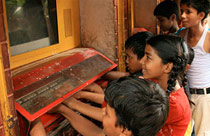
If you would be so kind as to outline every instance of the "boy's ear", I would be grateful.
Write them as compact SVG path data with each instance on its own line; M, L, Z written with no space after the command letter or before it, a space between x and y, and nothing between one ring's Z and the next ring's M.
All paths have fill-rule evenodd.
M173 67L173 63L169 62L170 63L165 64L164 71L166 74L169 74L171 71Z
M176 18L176 14L173 14L170 16L171 20L175 21L174 20L176 21L177 17Z
M123 128L121 128L121 132L120 136L132 136L132 132L130 130Z
M200 12L199 14L198 12L199 17L201 20L205 17L205 13L204 12Z

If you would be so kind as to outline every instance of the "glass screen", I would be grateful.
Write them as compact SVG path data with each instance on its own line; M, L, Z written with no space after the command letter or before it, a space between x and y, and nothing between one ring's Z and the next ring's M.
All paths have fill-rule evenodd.
M56 6L56 0L5 0L6 4L7 21L8 27L9 38L11 53L12 56L20 54L45 47L58 43L57 17Z

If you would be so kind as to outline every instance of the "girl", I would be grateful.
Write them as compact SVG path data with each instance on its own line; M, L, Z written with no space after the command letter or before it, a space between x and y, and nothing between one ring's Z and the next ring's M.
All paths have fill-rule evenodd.
M160 35L152 37L148 40L146 46L145 51L145 55L142 59L142 70L144 78L149 79L153 79L157 81L160 85L169 95L169 115L167 120L165 124L159 132L158 135L177 136L184 136L188 132L187 130L190 123L191 117L190 104L184 90L185 89L178 84L178 79L182 78L187 63L188 55L189 55L187 46L181 38L169 35Z

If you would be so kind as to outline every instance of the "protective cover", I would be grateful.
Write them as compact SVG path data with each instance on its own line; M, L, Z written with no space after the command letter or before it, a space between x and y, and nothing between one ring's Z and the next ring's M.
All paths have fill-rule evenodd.
M34 120L44 114L51 109L64 101L65 99L93 82L109 71L116 67L117 65L103 55L95 50L90 48L78 48L68 51L34 63L12 71L15 76L13 78L15 103L17 111L23 116L30 122Z

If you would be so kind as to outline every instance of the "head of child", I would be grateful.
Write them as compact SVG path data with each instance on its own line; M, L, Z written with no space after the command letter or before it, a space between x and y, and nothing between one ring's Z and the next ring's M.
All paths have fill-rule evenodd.
M181 5L181 17L182 23L184 27L189 27L199 24L197 23L201 23L202 24L204 20L205 20L208 15L210 11L210 1L208 0L181 0L180 7Z
M162 2L158 5L156 7L153 14L155 15L153 16L156 16L158 20L158 24L161 30L161 31L166 32L173 32L173 33L177 31L178 30L178 26L177 21L179 18L179 9L176 3L172 1L168 0L166 0Z
M140 71L141 71L142 67L141 69L140 61L141 59L144 55L144 51L146 43L146 40L153 35L151 34L153 33L148 32L144 31L146 32L139 32L133 35L127 39L125 43L126 55L126 61L128 69L130 73L134 73Z
M179 79L183 79L183 75L188 59L189 55L188 48L186 44L180 37L169 35L156 35L158 36L151 37L147 42L145 49L145 56L141 59L142 65L142 70L144 78L149 79L154 79L158 81L158 82L164 90L172 91L175 89L176 81L179 77Z
M165 92L159 85L149 80L131 77L124 77L117 80L111 82L106 89L105 94L105 100L107 104L106 108L104 108L103 117L103 125L106 136L118 136L123 133L125 136L142 136L155 135L161 129L165 122L168 116L169 107L167 94Z

